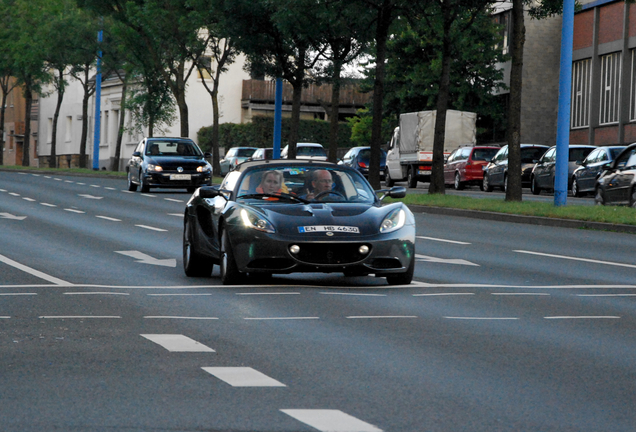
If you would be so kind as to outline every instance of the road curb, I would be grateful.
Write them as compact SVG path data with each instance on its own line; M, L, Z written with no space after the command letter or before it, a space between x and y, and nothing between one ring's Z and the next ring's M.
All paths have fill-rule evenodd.
M464 217L486 220L491 220L554 227L608 231L636 234L636 225L615 224L598 222L541 217L517 215L494 212L450 208L420 205L407 205L413 212Z

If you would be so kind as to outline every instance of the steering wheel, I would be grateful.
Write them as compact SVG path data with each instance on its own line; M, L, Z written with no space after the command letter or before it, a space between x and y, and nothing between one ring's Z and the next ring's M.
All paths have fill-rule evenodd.
M347 200L345 196L341 193L335 190L330 190L326 191L323 191L319 193L314 196L314 200L317 200L322 197L325 196L332 194L338 196L343 200L345 201Z

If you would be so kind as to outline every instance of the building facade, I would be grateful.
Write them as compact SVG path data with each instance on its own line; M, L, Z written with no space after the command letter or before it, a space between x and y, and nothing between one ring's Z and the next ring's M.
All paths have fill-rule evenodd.
M26 112L25 111L26 103L21 87L16 87L7 94L5 110L5 115L3 139L4 144L2 149L3 155L3 165L12 166L21 166L23 161L24 149ZM32 166L37 166L38 138L39 100L37 94L34 94L31 110L31 136L29 142L29 164ZM2 99L2 94L0 89L0 102Z

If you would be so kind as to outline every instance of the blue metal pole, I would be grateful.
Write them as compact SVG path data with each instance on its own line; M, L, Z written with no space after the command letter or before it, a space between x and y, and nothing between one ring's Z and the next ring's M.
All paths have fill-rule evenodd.
M568 181L569 142L570 120L571 88L572 64L573 34L574 8L574 0L564 0L563 12L560 68L557 130L554 206L563 206L567 204Z
M280 159L281 143L282 119L282 107L283 87L283 83L281 78L276 78L275 97L275 110L274 123L273 146L273 159Z
M93 170L99 170L99 151L101 128L101 85L102 81L101 68L101 63L102 51L99 50L96 65L97 70L95 88L95 99L96 97L95 110L94 135L93 158ZM101 29L98 33L98 42L101 43L103 39L103 32Z

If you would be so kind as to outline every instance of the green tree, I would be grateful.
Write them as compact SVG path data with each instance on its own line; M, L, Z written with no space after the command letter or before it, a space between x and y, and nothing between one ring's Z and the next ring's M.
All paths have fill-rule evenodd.
M7 0L0 0L0 90L1 94L0 103L0 165L4 165L4 138L5 132L4 128L7 99L9 95L15 87L18 82L11 78L15 75L13 57L13 52L11 48L12 33L10 30L10 16L9 12L10 4Z

